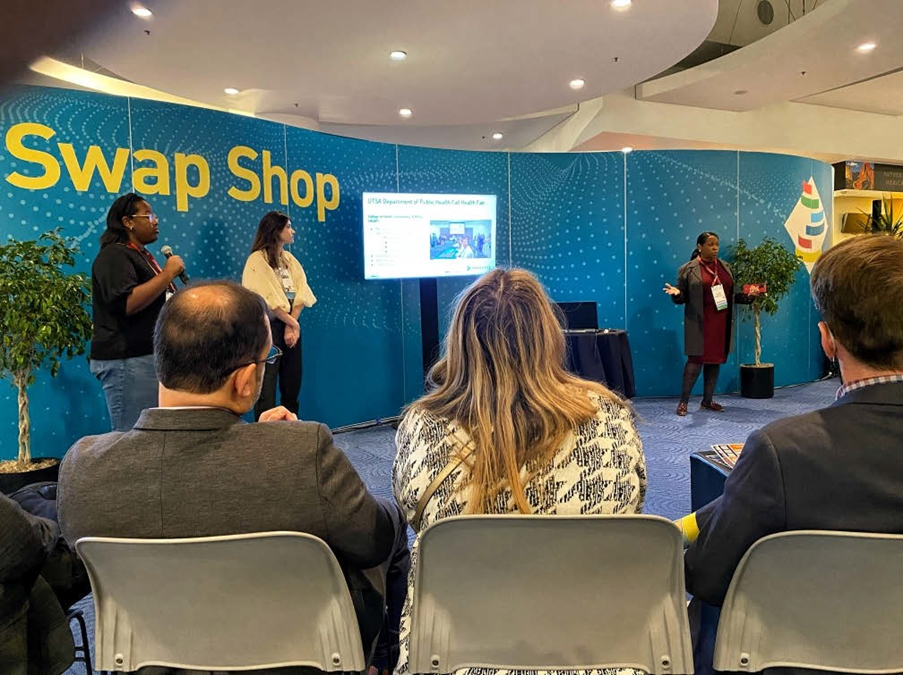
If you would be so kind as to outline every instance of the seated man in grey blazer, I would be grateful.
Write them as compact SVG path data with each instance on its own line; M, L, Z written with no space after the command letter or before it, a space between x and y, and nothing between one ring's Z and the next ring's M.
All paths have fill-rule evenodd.
M158 318L154 338L155 363L160 386L159 407L144 410L132 430L82 438L71 447L61 463L57 506L63 535L71 543L87 535L144 538L177 538L286 530L315 534L329 545L343 566L355 606L365 649L372 644L384 621L387 568L407 565L406 525L395 503L374 499L324 424L300 421L284 407L264 412L259 423L245 424L239 417L251 409L260 393L265 363L275 356L263 298L232 282L216 282L183 288L166 303Z
M684 556L688 590L709 606L721 606L736 567L744 553L756 540L776 532L807 529L903 533L903 458L898 451L903 433L903 241L888 236L864 235L843 241L826 252L814 266L810 281L813 298L824 320L819 323L822 347L827 357L838 361L843 382L831 407L776 421L749 436L734 469L726 480L723 495L680 522L691 543ZM710 671L717 612L704 608L701 640L697 640L697 673Z

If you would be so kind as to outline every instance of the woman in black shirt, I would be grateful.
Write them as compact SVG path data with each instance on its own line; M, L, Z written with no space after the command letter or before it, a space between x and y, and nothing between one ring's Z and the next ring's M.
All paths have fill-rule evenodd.
M113 430L130 430L143 409L157 406L158 387L153 360L153 331L156 320L169 292L174 292L173 279L185 269L179 256L170 256L162 269L145 246L157 240L159 233L158 220L147 201L133 192L116 198L107 215L107 227L100 240L101 248L92 266L93 312L94 324L90 355L90 370L102 383Z

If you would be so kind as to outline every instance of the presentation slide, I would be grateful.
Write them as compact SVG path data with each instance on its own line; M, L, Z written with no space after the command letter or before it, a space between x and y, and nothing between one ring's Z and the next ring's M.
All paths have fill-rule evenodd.
M364 192L362 198L365 279L427 278L449 276L479 275L496 267L496 237L497 199L494 195L411 194Z

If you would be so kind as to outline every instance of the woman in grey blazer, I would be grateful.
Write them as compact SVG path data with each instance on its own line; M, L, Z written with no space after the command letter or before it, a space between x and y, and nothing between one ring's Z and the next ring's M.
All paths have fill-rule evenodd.
M679 269L676 287L666 283L664 290L675 304L684 304L685 353L688 357L684 368L681 395L675 414L684 417L687 413L690 393L702 370L704 374L704 389L701 408L719 412L724 410L723 406L713 400L713 396L721 365L725 362L733 344L732 319L734 301L747 305L758 292L754 291L749 295L735 294L732 270L728 264L718 258L719 236L712 232L704 232L699 235L690 260Z

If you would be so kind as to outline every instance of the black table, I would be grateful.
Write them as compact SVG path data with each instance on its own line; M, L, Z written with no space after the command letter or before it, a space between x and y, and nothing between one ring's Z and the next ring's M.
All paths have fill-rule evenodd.
M583 378L599 382L629 398L635 397L635 384L631 353L626 330L601 329L599 330L564 330L567 346L569 370Z
M714 450L703 451L690 455L691 483L691 511L696 511L718 497L723 493L724 483L732 468L722 460Z

